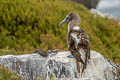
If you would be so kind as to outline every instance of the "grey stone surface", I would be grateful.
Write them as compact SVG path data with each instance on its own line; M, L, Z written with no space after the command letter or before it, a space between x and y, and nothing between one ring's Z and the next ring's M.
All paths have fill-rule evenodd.
M50 76L54 76L56 79L57 80L120 80L120 67L119 67L115 64L106 60L101 54L95 51L91 51L91 58L87 67L81 79L79 75L77 72L77 70L75 60L74 58L70 58L66 57L71 54L70 53L69 51L59 51L53 52L51 51L49 56L47 57L43 57L41 56L37 53L32 54L20 55L14 56L16 55L10 55L0 56L0 65L4 65L3 64L11 70L9 71L16 72L17 72L18 75L22 77L26 80L35 80L39 77L41 77L45 79L45 80L49 80Z

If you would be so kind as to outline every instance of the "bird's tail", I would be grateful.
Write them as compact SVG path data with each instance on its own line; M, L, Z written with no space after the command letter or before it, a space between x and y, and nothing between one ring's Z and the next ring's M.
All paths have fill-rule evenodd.
M77 69L81 76L81 78L87 66L89 58L89 53L84 53L84 50L83 52L77 52L81 55L79 55L79 58L76 58L77 60L76 64L77 62ZM79 53L83 53L81 54ZM82 50L81 49L81 51L82 51Z

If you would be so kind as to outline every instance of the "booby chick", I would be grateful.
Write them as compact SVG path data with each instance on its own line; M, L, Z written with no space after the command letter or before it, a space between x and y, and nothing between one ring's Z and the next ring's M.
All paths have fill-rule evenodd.
M77 63L77 67L79 74L80 72L81 76L86 68L88 62L90 58L90 49L89 38L86 32L82 29L81 29L79 25L80 25L80 17L77 13L73 12L69 13L66 17L59 25L60 26L66 22L70 22L68 24L68 42L67 40L68 44L68 48L73 56L75 57Z

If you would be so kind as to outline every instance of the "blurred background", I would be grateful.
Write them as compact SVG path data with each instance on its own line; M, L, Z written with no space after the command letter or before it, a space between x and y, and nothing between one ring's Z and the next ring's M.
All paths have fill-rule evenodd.
M103 13L108 13L114 16L119 19L120 19L120 0L100 0L100 1L97 6L97 10Z

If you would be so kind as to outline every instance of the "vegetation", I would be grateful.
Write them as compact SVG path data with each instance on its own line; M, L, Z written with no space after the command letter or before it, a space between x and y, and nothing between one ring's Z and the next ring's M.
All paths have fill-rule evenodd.
M0 80L24 80L22 78L18 77L16 73L11 73L8 69L3 66L0 66Z
M83 6L79 4L66 0L0 0L0 55L11 54L18 54L31 53L36 49L41 49L45 50L58 48L59 49L67 50L66 36L67 32L67 24L63 25L60 29L58 26L59 23L69 12L74 11L78 13L81 17L81 24L80 26L89 34L91 45L91 49L95 50L101 53L106 57L109 59L114 59L117 63L120 62L120 53L119 55L120 49L120 24L115 20L104 18L99 16L95 16L89 12L90 11Z

